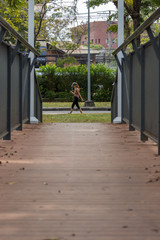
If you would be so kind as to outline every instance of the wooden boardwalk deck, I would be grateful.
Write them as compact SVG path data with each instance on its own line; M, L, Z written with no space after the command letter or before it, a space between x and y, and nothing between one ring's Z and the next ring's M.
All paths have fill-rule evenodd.
M13 141L5 142L0 139L0 236L0 240L116 240L160 240L160 158L156 155L157 151L156 144L150 141L145 144L139 141L139 137L137 132L128 132L128 126L124 125L90 124L76 124L43 124L36 126L30 125L26 125L23 132L13 132Z

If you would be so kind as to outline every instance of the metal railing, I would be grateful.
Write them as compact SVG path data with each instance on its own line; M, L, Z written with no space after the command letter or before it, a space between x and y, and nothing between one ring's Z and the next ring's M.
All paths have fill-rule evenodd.
M20 35L0 16L0 79L0 138L9 139L11 138L11 131L15 129L22 130L22 124L30 121L30 76L35 60L32 64L28 53L33 52L37 56L39 55L37 51ZM35 106L36 112L35 117L40 121L42 121L42 100L37 81L35 77L35 87L36 91L35 98ZM17 41L16 46L12 46L3 40L6 32L9 32ZM19 51L22 44L27 50L27 54Z
M123 43L123 44L113 52L118 64L120 70L122 74L122 119L124 122L129 123L129 130L131 131L135 129L139 130L141 134L141 141L147 141L148 137L158 143L158 154L160 154L160 34L155 38L150 27L160 16L160 7ZM137 47L136 43L136 39L145 30L147 31L150 41L143 45ZM125 49L131 42L134 50L128 54L125 53ZM119 61L117 55L121 50L124 56L121 62ZM116 117L117 111L112 107L112 116ZM114 100L114 93L113 91L112 104L113 106ZM114 90L117 84L115 83Z
M113 120L117 117L117 76L116 74L116 79L114 83L113 82L113 87L111 99L111 121L113 124Z

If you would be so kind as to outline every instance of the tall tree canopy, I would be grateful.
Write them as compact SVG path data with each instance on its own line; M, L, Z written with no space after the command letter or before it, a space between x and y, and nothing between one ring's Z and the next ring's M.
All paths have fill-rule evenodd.
M21 6L23 2L22 0L3 0L11 7L17 8Z
M150 14L158 7L160 6L160 0L124 0L125 14L125 26L127 33L127 38L130 33L129 27L128 24L128 18L131 18L133 25L134 30L136 30L139 26L145 19ZM116 7L118 8L118 0L90 0L91 7L99 6L99 5L108 3L109 2L113 2Z
M47 41L55 43L59 41L66 44L71 48L77 48L77 44L73 44L72 46L65 41L68 39L70 39L73 34L69 27L76 18L76 8L77 0L74 0L72 5L68 6L63 5L63 1L59 0L35 0L35 6L36 4L35 13L35 44L38 39L43 39ZM4 19L8 21L11 26L17 31L26 39L28 38L28 1L20 0L4 0L0 2L0 14Z

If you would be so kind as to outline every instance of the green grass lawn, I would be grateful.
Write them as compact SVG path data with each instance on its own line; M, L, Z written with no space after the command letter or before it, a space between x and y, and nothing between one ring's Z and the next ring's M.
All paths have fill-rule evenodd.
M73 102L43 102L43 107L71 107L72 103ZM111 106L110 102L95 102L95 106L98 107L109 107ZM81 107L85 105L84 104L83 102L79 102L79 103Z
M111 115L110 113L86 114L82 113L84 114L58 114L50 115L44 114L43 117L43 123L77 123L84 123L82 122L89 123L109 123L111 120Z

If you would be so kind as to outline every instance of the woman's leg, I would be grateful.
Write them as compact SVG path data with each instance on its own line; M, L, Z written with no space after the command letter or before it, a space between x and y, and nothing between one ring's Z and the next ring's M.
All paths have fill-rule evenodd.
M75 97L71 107L70 113L72 113L75 105L76 104L76 100Z
M79 110L81 114L83 113L81 107Z
M78 98L75 100L77 100L76 103L76 105L78 109L80 112L81 114L82 112L82 110L79 105Z

